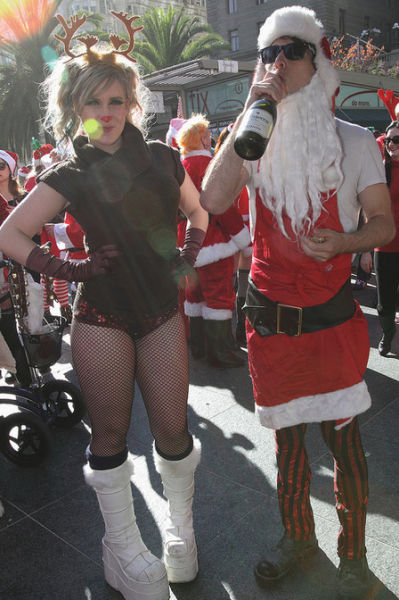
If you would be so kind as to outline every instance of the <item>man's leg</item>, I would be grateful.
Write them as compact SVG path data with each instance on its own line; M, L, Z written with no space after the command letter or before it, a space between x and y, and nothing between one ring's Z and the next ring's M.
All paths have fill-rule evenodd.
M266 585L283 577L302 559L315 553L319 547L314 532L314 524L313 513L310 502L310 486L311 474L305 444L306 425L302 424L292 427L280 429L275 432L277 463L278 468L277 487L280 511L285 532L283 537L275 548L271 549L265 558L255 566L255 577L260 585Z
M314 526L313 513L310 502L310 488L311 474L305 444L306 423L297 426L280 429L275 431L277 464L278 470L277 487L280 511L286 535L298 541L310 539L314 532Z
M342 600L363 599L367 591L369 580L369 573L366 560L365 533L366 516L368 497L368 474L366 460L361 442L358 420L354 418L349 424L337 430L335 421L328 421L321 424L322 434L334 458L334 485L336 500L336 508L341 526L338 538L338 554L340 558L340 565L338 573L338 599Z

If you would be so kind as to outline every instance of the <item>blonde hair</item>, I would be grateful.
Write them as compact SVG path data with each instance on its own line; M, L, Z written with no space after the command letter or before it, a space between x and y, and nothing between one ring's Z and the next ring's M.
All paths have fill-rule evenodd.
M205 134L209 126L209 122L203 114L194 114L191 118L187 120L176 135L176 141L182 154L184 154L201 148L201 139Z
M52 131L57 140L67 135L71 138L75 137L81 127L79 114L86 101L97 89L104 90L115 81L121 84L126 96L129 109L127 120L145 132L146 108L148 104L149 92L142 84L138 68L136 64L120 55L114 55L112 61L101 59L105 54L98 53L98 59L90 62L83 56L72 60L65 56L58 59L51 73L42 84L42 89L46 97L46 115L44 121L45 128Z

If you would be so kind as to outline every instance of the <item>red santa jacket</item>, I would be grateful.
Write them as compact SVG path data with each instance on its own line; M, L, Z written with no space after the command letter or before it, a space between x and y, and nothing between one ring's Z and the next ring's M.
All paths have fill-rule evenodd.
M226 212L220 215L210 215L210 221L205 238L195 264L196 267L201 267L218 261L224 258L232 256L244 248L248 247L250 243L250 237L248 228L245 224L241 215L237 209L233 204ZM208 165L212 158L211 152L204 150L199 150L188 153L183 156L182 163L188 173L199 191L201 190L202 181Z
M84 239L85 233L79 224L70 213L65 212L64 223L59 223L54 226L54 234L57 245L60 250L68 250L68 259L81 260L87 258L87 254L84 249Z

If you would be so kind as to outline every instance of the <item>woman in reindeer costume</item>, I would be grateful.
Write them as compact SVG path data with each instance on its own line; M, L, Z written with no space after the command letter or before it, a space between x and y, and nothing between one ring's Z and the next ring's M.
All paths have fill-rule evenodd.
M87 464L84 469L86 481L96 492L105 524L105 535L102 542L105 579L128 600L166 600L169 596L168 582L185 582L194 579L198 569L191 508L194 486L194 471L200 459L200 447L187 428L188 362L183 323L177 308L177 279L194 263L206 231L207 215L199 205L197 191L182 167L178 153L161 142L146 142L139 127L142 121L144 96L135 62L129 55L134 45L134 17L112 12L130 32L127 50L119 50L127 42L114 35L109 37L115 50L99 53L92 49L97 40L91 36L80 38L87 50L77 56L70 48L70 41L87 17L72 17L70 25L59 15L66 34L57 38L63 42L67 56L60 59L46 82L48 93L47 121L58 138L68 129L73 140L74 155L48 169L38 177L38 185L0 230L0 249L29 268L54 277L80 282L75 302L71 336L74 365L87 402L92 428ZM130 423L135 380L141 389L154 439L154 458L169 504L164 536L164 554L162 562L145 547L136 523L130 481L134 468L125 442ZM87 260L79 263L61 260L46 253L30 240L33 234L65 208L76 219L86 234ZM176 220L179 207L186 215L188 222L185 244L180 256L176 251ZM87 135L76 135L83 125Z

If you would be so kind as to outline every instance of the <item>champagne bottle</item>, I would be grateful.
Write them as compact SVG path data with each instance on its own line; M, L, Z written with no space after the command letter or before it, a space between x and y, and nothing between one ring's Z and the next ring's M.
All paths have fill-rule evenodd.
M267 98L261 98L253 103L247 110L239 127L234 142L234 148L237 154L242 158L248 160L257 160L263 155L272 133L277 116L276 103L273 99Z

